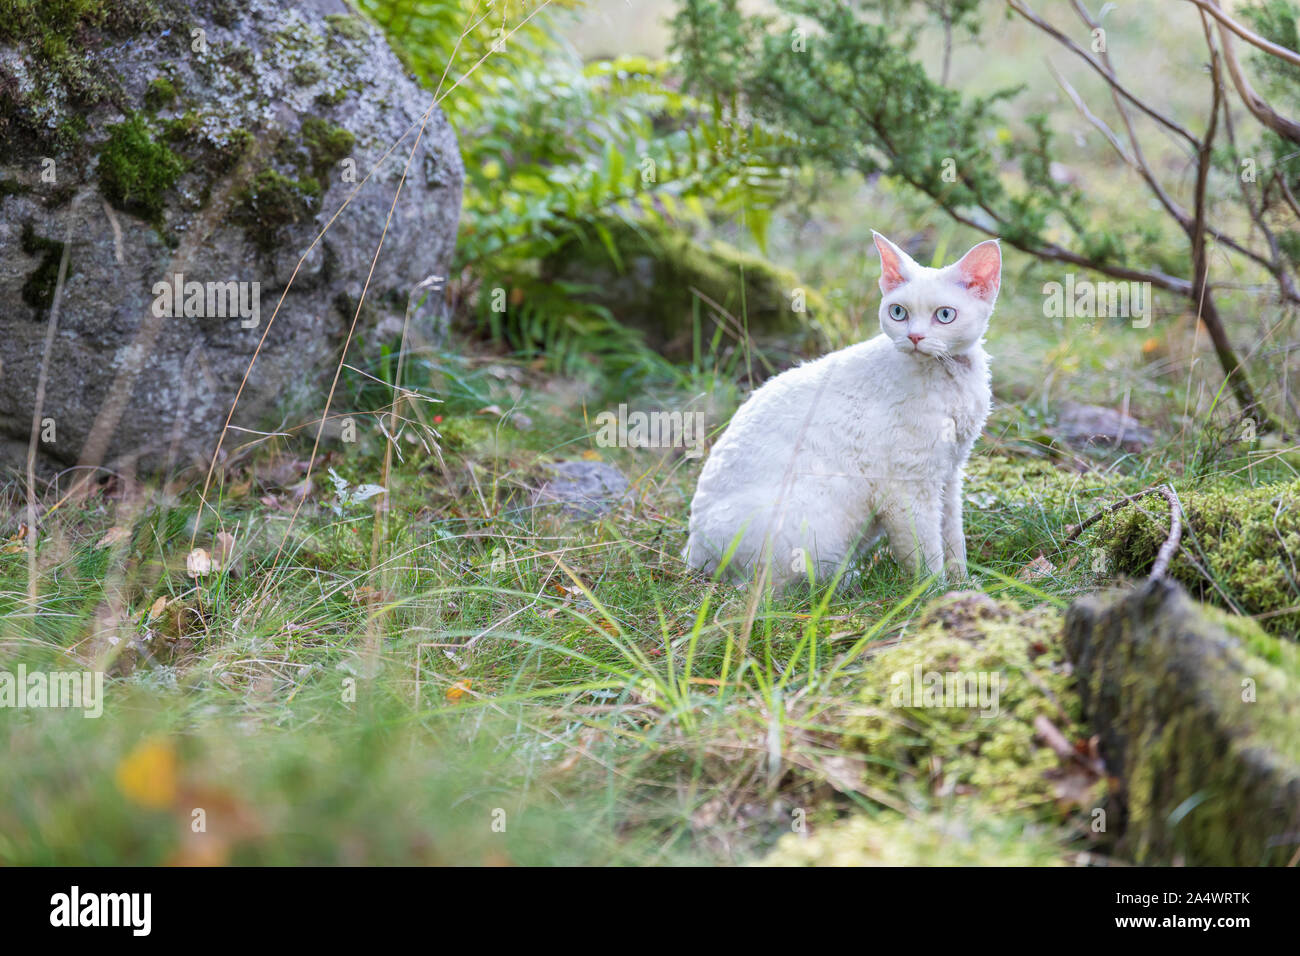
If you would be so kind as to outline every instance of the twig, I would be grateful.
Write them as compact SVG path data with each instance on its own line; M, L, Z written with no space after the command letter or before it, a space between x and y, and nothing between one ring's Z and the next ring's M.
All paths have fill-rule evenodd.
M1085 530L1107 515L1116 511L1129 503L1159 491L1159 486L1153 486L1134 494L1125 496L1092 515L1078 524L1066 527L1067 535L1063 544L1070 544Z
M1078 524L1067 527L1066 545L1073 542L1079 534L1105 516L1115 512L1127 505L1151 494L1160 494L1170 506L1170 530L1155 559L1147 580L1156 580L1165 577L1169 565L1177 551L1181 542L1183 522L1183 511L1176 493L1170 485L1162 484L1119 499Z
M35 609L37 602L36 542L35 463L40 432L50 358L58 326L60 309L68 270L72 237L69 230L62 247L54 292L49 314L38 375L29 445L27 450L26 469L26 538L28 579L27 584L28 603Z
M1194 148L1199 144L1198 139L1184 127L1144 102L1122 85L1114 76L1110 75L1102 64L1061 32L1037 16L1019 0L1007 0L1008 7L1039 29L1051 36L1059 43L1081 58L1099 74L1125 99L1167 129L1179 136Z
M1176 494L1170 486L1166 484L1157 489L1170 505L1170 531L1159 551L1148 578L1153 581L1164 577L1170 562L1176 553L1180 544L1182 531L1182 510Z
M1218 21L1221 25L1236 34L1244 40L1268 54L1283 60L1295 66L1300 66L1300 54L1285 47L1275 44L1245 27L1224 13L1218 6L1216 0L1190 0L1193 4Z

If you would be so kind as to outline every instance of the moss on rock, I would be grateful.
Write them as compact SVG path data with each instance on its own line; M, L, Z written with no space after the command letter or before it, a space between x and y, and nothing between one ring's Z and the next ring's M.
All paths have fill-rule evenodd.
M1300 606L1300 481L1247 488L1225 484L1179 493L1186 523L1181 550L1170 565L1170 574L1197 598L1223 604L1228 596L1241 612L1263 616L1260 623L1270 632L1295 637L1300 631L1300 612L1284 610ZM1169 531L1169 505L1159 496L1149 496L1100 520L1093 539L1106 551L1116 572L1145 577Z
M301 140L307 152L312 176L320 182L325 183L337 164L351 153L355 144L355 137L349 131L318 117L305 117L301 127Z
M302 86L309 86L323 79L326 75L324 69L318 64L311 61L305 61L296 65L291 71L291 77L295 84Z
M336 37L355 44L363 42L367 38L368 28L366 24L360 17L350 14L329 14L324 18L331 31Z
M92 107L120 97L120 84L89 54L103 43L134 36L155 28L167 18L168 0L48 0L39 3L26 0L0 0L0 42L21 45L27 78L39 77L41 82L27 83L0 66L0 146L11 148L28 136L56 154L76 149L85 130L84 119L66 107Z
M924 795L973 794L1000 807L1056 815L1060 760L1054 751L1036 741L1035 718L1045 717L1070 739L1085 738L1079 699L1065 658L1059 613L1049 608L1024 609L976 592L953 592L927 607L915 629L896 645L875 653L861 676L860 711L847 721L848 741L865 751L882 784L914 789Z
M272 166L264 167L240 193L235 219L245 227L247 237L263 252L272 252L281 240L285 226L317 215L335 165L352 151L356 141L352 132L318 117L303 118L298 139L284 141L275 153L276 164L285 169L292 169L297 178Z
M23 225L20 243L23 252L31 256L39 256L41 261L22 286L22 297L24 302L35 309L37 319L44 318L52 304L57 284L58 272L64 249L64 243L35 235L34 226L30 222Z
M236 220L244 225L248 239L264 252L272 252L281 241L283 227L305 218L313 217L319 211L322 192L319 182L312 178L295 180L273 169L267 168L258 173L240 194L240 203L235 215Z
M185 168L185 162L165 144L154 139L145 121L137 114L123 122L109 128L109 138L101 148L99 160L99 176L103 194L113 205L125 211L142 215L157 224L164 207L163 193L172 187Z
M1300 831L1300 658L1295 649L1247 622L1194 604L1176 584L1162 579L1131 592L1090 597L1074 603L1067 616L1066 641L1075 664L1084 708L1100 734L1107 765L1122 781L1112 819L1119 833L1118 851L1143 864L1183 862L1195 865L1285 864L1295 853Z
M155 112L173 104L177 98L177 92L174 84L170 79L161 76L153 79L146 88L144 96L144 101L147 108Z

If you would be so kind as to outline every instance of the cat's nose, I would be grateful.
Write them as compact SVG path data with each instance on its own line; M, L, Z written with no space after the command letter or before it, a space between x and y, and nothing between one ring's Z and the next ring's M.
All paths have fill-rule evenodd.
M913 333L909 333L907 337L913 342L914 346L917 346L925 338L924 334Z

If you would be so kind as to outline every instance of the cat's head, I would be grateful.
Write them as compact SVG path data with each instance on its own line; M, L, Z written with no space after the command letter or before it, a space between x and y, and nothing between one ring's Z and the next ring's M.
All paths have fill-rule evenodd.
M920 265L887 239L872 231L882 261L880 321L881 328L897 349L909 354L938 358L961 355L980 342L987 328L1000 285L1001 257L998 240L988 240L975 245L956 263L937 269Z

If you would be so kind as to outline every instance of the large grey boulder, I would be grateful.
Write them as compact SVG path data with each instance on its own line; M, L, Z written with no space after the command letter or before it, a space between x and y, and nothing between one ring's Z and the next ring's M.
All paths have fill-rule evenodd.
M415 287L431 275L446 276L458 224L463 170L453 131L427 91L410 78L379 32L340 0L302 0L292 6L269 0L115 0L67 22L35 5L25 21L0 28L0 372L0 465L16 465L25 458L52 311L58 315L49 348L39 450L47 465L184 466L210 457L248 364L261 344L234 421L248 428L266 428L272 414L291 411L290 425L318 416L376 251L383 242L355 334L370 341L399 327ZM442 306L436 282L426 303L415 311L418 332ZM431 110L386 232L385 224L422 119ZM204 284L202 297L164 291L176 277ZM56 310L53 293L66 242L67 276ZM355 189L356 194L318 243L312 242ZM230 449L251 437L238 431L225 440ZM272 325L271 317L291 277L293 282Z

